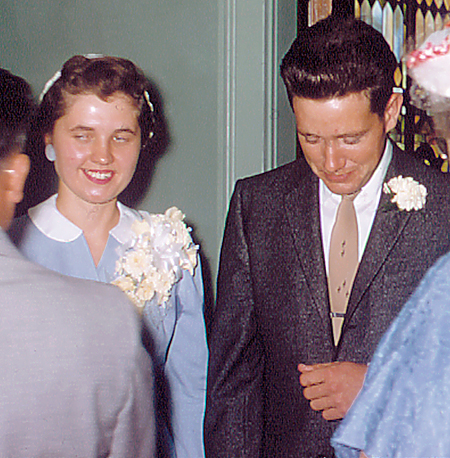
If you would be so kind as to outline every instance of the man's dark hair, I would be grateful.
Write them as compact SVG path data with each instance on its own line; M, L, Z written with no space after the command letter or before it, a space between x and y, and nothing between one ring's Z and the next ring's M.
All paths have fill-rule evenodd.
M31 88L25 80L17 76L13 75L8 70L0 69L0 160L6 157L16 149L23 149L26 139L26 135L30 120L34 110L34 105Z
M301 31L282 61L281 72L291 105L295 96L310 99L324 99L343 96L364 91L369 98L371 111L382 117L394 87L394 74L397 67L396 58L381 33L362 21L350 17L345 19L331 16L302 31Z

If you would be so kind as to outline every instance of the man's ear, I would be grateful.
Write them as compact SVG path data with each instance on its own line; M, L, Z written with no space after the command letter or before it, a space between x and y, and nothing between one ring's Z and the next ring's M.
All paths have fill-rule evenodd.
M386 106L384 114L385 131L388 132L396 126L397 122L403 102L403 95L399 93L393 93L390 98Z
M0 174L2 175L0 178L5 197L10 203L17 204L23 199L23 190L26 178L28 174L30 166L29 158L26 154L20 153L11 153L2 163L0 169Z

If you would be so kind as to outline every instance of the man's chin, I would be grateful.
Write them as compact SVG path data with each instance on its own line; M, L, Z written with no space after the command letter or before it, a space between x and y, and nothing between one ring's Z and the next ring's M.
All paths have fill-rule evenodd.
M335 194L341 195L352 194L358 191L360 188L359 184L351 183L338 183L326 181L324 179L324 183L331 192Z

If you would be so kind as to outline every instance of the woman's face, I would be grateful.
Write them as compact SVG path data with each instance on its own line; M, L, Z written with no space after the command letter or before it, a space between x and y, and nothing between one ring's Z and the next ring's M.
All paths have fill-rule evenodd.
M102 204L113 201L127 187L133 176L139 155L141 136L138 121L139 111L131 98L119 91L104 101L93 94L66 95L66 113L56 121L52 134L46 136L45 143L53 145L56 154L55 168L59 178L58 198L59 204L70 203L75 199L92 204Z

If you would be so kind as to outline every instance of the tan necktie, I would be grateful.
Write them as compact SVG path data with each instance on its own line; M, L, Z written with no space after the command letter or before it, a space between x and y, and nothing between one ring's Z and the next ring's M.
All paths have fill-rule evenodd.
M340 337L341 331L353 282L358 266L358 231L356 215L353 202L358 193L350 195L343 195L337 211L335 222L332 230L330 243L329 260L329 270L328 281L333 332L335 345L337 345Z

